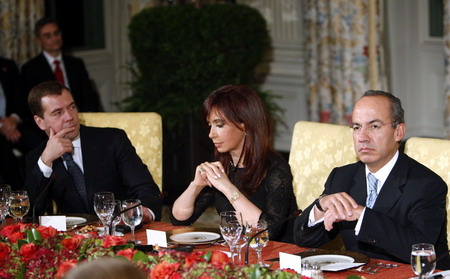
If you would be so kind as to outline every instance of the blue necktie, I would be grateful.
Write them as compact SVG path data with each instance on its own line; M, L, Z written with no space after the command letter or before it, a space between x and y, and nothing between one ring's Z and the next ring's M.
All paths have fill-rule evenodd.
M372 208L376 200L378 194L377 191L377 185L378 179L371 173L369 173L367 177L368 178L369 186L369 191L367 199L366 205L368 208Z
M87 209L88 208L89 210L87 199L86 188L85 184L84 175L81 170L79 166L75 163L71 154L69 153L64 153L62 156L67 165L67 169L75 185L77 190L81 197Z

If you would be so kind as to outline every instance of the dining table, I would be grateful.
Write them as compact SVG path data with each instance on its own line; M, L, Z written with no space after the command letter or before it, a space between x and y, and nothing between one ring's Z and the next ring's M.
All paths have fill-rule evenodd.
M389 261L379 259L369 258L369 261L360 268L362 269L354 268L331 272L327 270L323 272L325 279L344 279L351 275L362 276L367 279L404 279L417 278L409 264ZM312 250L312 248L304 247L300 247L294 244L269 240L268 245L262 249L262 256L264 263L269 264L271 269L278 269L280 265L278 260L280 252L291 254L297 254L306 252ZM147 229L166 232L166 236L170 236L175 231L219 231L218 228L198 228L179 226L175 226L166 222L153 222L146 224L135 231L135 239L141 241L141 245L147 245ZM183 248L183 246L190 246L187 248L193 248L193 251L211 251L216 250L229 252L228 246L221 244L224 242L214 242L212 243L191 245L178 244L177 248ZM255 264L257 259L254 251L249 248L249 264ZM132 239L131 233L127 233L123 236L127 241ZM6 224L12 224L12 218L7 218ZM376 269L375 273L365 272L371 266L370 272ZM164 249L162 246L158 249ZM98 221L96 224L101 225Z
M356 268L332 272L324 271L324 278L329 279L333 279L346 278L350 275L364 276L364 278L381 278L385 279L387 278L404 279L418 277L413 272L410 264L407 264L383 260L370 258L368 263L363 266L359 272ZM279 269L279 263L277 260L280 252L291 254L295 254L311 250L311 248L304 247L300 247L294 244L275 241L269 241L266 247L264 247L262 251L263 261L266 263L271 265L271 269ZM141 241L143 244L147 244L147 237L146 230L148 229L167 232L172 232L178 230L189 229L190 227L175 226L169 223L161 222L153 222L144 225L141 229L136 231L135 235L136 239ZM191 245L195 251L208 251L219 250L229 252L228 247L223 245L220 243L209 243L207 244ZM249 263L252 264L256 263L256 255L254 251L250 250L249 257ZM366 271L370 266L372 270L376 270L376 272L372 274ZM125 238L130 239L132 235L128 234L125 234ZM209 228L212 229L219 229L217 228Z

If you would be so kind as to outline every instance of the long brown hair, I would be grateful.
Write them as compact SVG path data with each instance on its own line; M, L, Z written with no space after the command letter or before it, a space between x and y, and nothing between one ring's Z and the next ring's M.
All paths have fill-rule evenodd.
M202 111L206 120L213 110L214 110L238 128L243 129L238 125L244 123L246 136L241 156L244 158L242 162L245 167L245 171L241 177L243 192L247 194L253 193L263 180L268 172L269 164L269 152L273 150L272 143L272 129L267 112L265 111L261 100L256 92L252 89L244 85L225 85L212 92L206 99L203 104ZM225 169L226 173L230 174L230 163L232 159L229 152L221 153L215 148L215 155L217 160L221 162Z

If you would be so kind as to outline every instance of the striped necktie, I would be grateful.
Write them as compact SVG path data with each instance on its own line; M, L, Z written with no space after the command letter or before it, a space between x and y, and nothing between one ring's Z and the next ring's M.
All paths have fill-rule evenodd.
M368 178L369 186L369 191L366 203L366 206L369 208L373 208L375 202L378 194L377 192L377 188L378 180L372 173L369 173L367 177Z
M67 169L75 185L77 190L81 197L87 209L89 209L87 199L86 189L84 175L79 166L75 163L71 154L69 153L64 153L62 156L67 165Z

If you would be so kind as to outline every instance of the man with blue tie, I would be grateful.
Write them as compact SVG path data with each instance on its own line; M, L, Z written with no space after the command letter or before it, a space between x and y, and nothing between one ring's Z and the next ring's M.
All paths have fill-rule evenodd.
M28 100L28 104L38 127L48 135L48 140L29 153L26 159L26 175L25 190L27 190L36 215L42 215L52 199L58 205L59 213L81 213L94 214L94 193L99 192L113 192L116 199L122 200L129 199L139 199L144 207L143 214L143 223L161 219L162 202L161 194L146 166L139 157L127 136L124 130L112 128L99 128L80 125L76 104L69 90L59 82L53 81L47 81L32 88Z
M295 220L294 239L297 245L307 247L318 247L332 240L340 233L347 250L363 253L370 257L406 263L410 263L411 246L416 243L434 243L437 256L448 254L445 258L437 262L437 267L441 269L450 269L450 259L448 252L446 224L447 220L446 205L447 185L438 175L398 150L406 131L404 120L404 113L400 100L391 94L381 91L367 91L353 107L352 122L354 148L360 162L336 168L331 173L326 181L324 193Z

